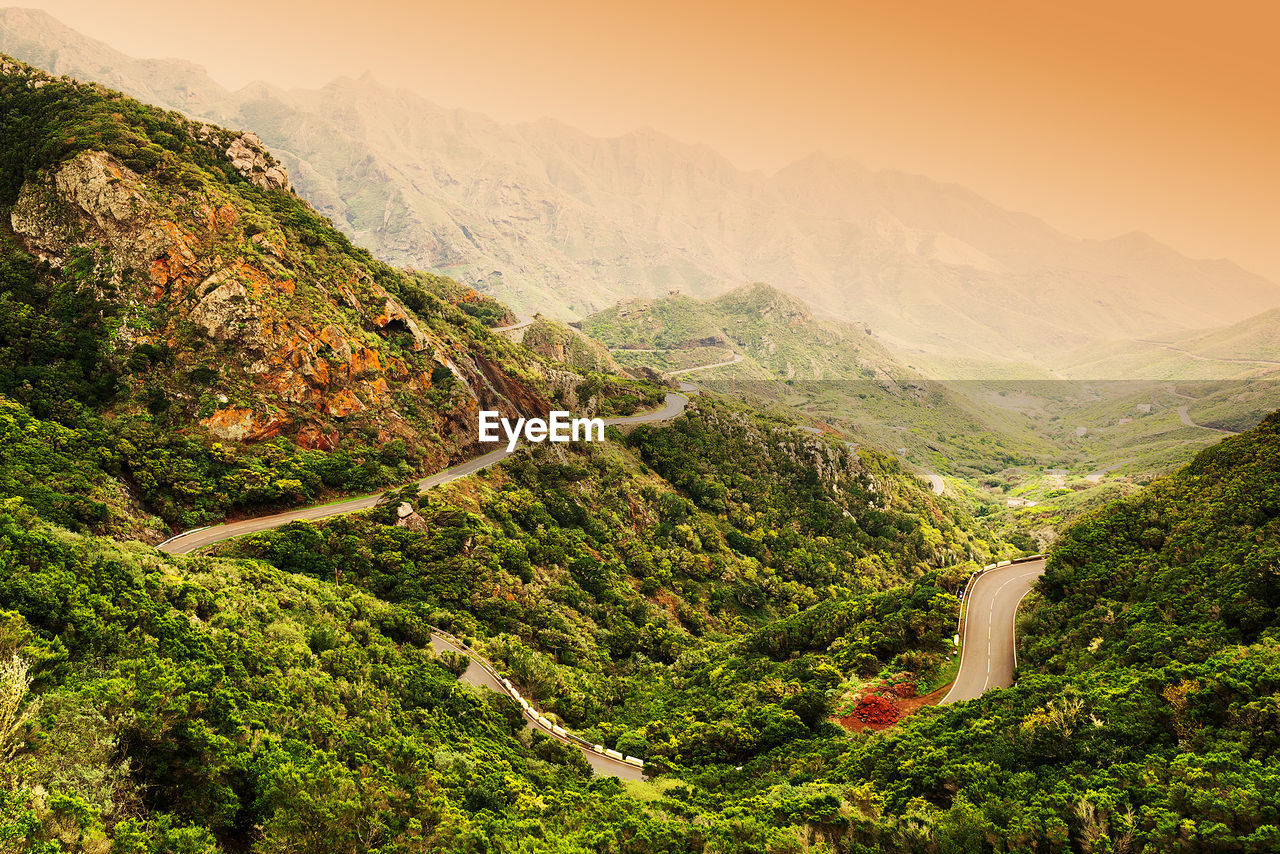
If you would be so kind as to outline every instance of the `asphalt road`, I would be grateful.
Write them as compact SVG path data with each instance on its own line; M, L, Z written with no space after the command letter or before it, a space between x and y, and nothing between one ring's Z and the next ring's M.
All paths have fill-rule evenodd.
M1177 409L1180 420L1186 426L1208 430L1228 435L1239 435L1236 432L1218 428L1211 427L1194 422L1189 415L1189 408L1186 404Z
M1015 618L1019 604L1045 569L1045 560L1041 558L986 571L975 580L969 590L959 671L951 688L940 704L947 704L977 698L991 688L1011 686L1016 661L1015 642Z
M743 361L743 356L735 353L732 359L726 361L673 371L667 372L672 376L692 373L735 364Z
M273 529L295 521L311 521L375 507L383 492L323 505L286 511L281 513L189 531L169 539L157 547L161 550L173 554L187 554L198 549L235 537ZM417 481L420 488L425 490L473 474L504 459L509 454L503 444L495 450ZM605 419L607 425L625 425L666 421L679 416L688 404L688 397L683 393L671 392L666 395L664 406L654 411L631 416ZM681 382L681 390L694 390L694 385Z
M645 777L641 768L589 749L548 729L537 721L534 715L525 710L524 715L527 727L578 749L588 761L597 774L633 780L641 780ZM485 688L500 694L511 695L495 675L493 668L468 649L461 647L446 637L433 633L430 642L432 649L438 653L446 649L461 653L469 658L470 663L459 679L465 683Z
M496 333L501 333L514 331L528 327L534 322L534 317L526 315L516 315L517 323L500 327L492 327L489 331Z

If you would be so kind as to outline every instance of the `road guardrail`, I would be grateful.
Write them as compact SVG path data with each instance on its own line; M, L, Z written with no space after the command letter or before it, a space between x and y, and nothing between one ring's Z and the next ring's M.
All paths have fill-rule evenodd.
M555 738L583 750L636 767L643 772L646 764L641 760L590 742L554 723L538 710L535 706L522 696L509 680L499 674L486 659L460 639L445 631L437 628L430 628L431 633L441 638L460 651L492 677L497 684L501 685L505 693L519 703L524 717L538 728Z

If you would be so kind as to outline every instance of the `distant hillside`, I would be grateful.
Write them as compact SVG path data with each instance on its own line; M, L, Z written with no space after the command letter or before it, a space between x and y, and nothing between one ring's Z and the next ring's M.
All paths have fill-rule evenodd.
M524 415L545 414L553 397L577 409L612 407L611 390L634 386L622 378L591 378L500 338L484 327L512 319L508 309L454 281L393 269L353 245L293 192L287 174L254 137L163 112L97 86L60 79L0 55L0 394L20 403L40 423L30 428L66 447L101 444L114 448L81 472L77 489L49 494L46 474L6 454L0 465L15 461L27 496L64 509L59 521L94 528L106 520L105 508L77 504L70 494L109 476L123 488L103 487L102 500L129 515L153 514L172 526L189 526L249 507L313 500L330 491L370 490L437 469L474 446L477 408ZM5 408L5 420L25 436L29 417ZM651 387L627 398L630 407L662 395Z
M520 342L535 352L549 359L580 370L615 373L619 373L623 370L614 359L606 346L574 328L543 317L537 317L520 335Z
M446 272L523 310L569 319L597 312L626 296L655 297L674 287L703 298L741 281L771 281L829 313L870 323L887 340L929 353L985 361L1043 361L1092 341L1149 336L1228 322L1280 305L1280 287L1228 263L1190 260L1140 233L1106 241L1075 240L1024 214L1012 213L958 187L814 156L770 176L740 170L707 148L686 145L649 131L599 140L549 120L509 127L468 112L447 110L368 78L337 80L320 90L286 91L261 83L230 93L189 62L134 60L68 29L43 13L10 9L0 14L0 49L60 72L105 82L154 103L259 133L289 170L300 192L358 243L394 263Z
M1085 347L1062 356L1058 369L1065 376L1081 379L1135 379L1220 380L1253 377L1280 369L1280 309L1273 309L1228 326L1190 331L1147 339L1107 342Z
M865 325L818 318L803 301L765 283L743 285L706 302L678 294L651 300L631 299L582 320L579 326L592 337L617 350L707 350L707 362L721 360L718 350L727 350L747 357L742 363L722 369L720 375L809 380L828 379L870 379L877 376L910 376Z
M629 300L584 319L580 325L592 337L614 347L614 355L623 365L642 365L674 373L698 369L687 376L702 385L749 397L765 406L772 401L806 413L817 422L837 428L884 448L904 448L908 460L926 469L968 474L991 473L1010 465L1030 463L1057 453L1020 415L967 398L946 384L930 380L883 344L870 326L817 317L803 301L765 283L741 286L706 302L677 294L651 300Z
M1168 337L1167 343L1207 359L1252 361L1259 360L1280 366L1280 309L1274 309L1224 328L1185 333Z

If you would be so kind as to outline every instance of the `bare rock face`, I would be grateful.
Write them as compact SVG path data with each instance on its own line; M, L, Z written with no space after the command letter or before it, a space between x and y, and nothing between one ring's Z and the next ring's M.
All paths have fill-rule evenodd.
M257 135L251 132L247 132L232 141L225 153L234 167L250 182L265 189L277 189L292 193L292 187L285 169L272 158Z
M182 267L196 261L186 237L174 223L159 220L143 189L143 183L139 176L103 151L85 151L64 164L53 177L52 186L41 182L29 182L23 187L11 213L11 227L41 258L59 265L70 246L91 243L101 246L113 257L124 261L126 266L145 271L157 260L163 258L168 266Z
M330 430L308 419L343 419L372 411L394 424L398 419L389 381L430 388L430 375L380 353L381 336L399 332L410 335L413 350L447 360L447 350L383 289L355 268L344 271L349 280L335 283L337 292L301 312L293 299L299 277L286 250L257 255L249 248L269 242L244 240L238 212L232 204L196 204L194 217L165 205L145 180L106 152L85 151L60 166L51 175L25 183L9 217L13 231L33 253L57 267L64 265L75 250L93 247L106 257L135 314L153 317L143 326L167 340L178 333L169 324L186 320L209 340L240 354L239 374L253 391L248 398L274 402L269 405L222 407L200 421L212 435L227 440L249 442L270 438L290 427L308 427L307 440L317 448L335 444ZM262 165L270 166L246 134L234 148L243 166L268 181L276 181ZM362 326L334 321L343 314L336 300L344 300L365 317ZM288 415L280 404L300 406ZM366 312L364 304L381 308Z
M199 285L198 292L203 294L188 316L213 339L226 341L235 337L255 322L256 316L253 307L248 300L248 294L242 282L235 278L230 270L222 269L209 276Z
M413 351L419 351L426 349L429 345L427 337L416 322L410 317L405 309L389 297L385 302L381 313L373 319L373 324L380 329L408 331L413 339Z
M252 409L230 406L215 412L200 423L213 435L219 438L234 441L255 441L279 435L281 422L274 418L256 413Z

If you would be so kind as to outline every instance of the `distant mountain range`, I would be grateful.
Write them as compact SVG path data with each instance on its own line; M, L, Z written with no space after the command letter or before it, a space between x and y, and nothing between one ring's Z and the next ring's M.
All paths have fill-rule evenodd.
M870 327L817 316L799 299L761 282L740 286L710 300L697 300L683 294L650 299L631 299L584 319L579 325L588 335L614 348L614 356L626 366L655 368L697 380L704 387L747 399L763 411L780 404L786 411L802 412L816 424L879 447L899 449L904 459L923 468L976 477L1061 453L1033 431L1026 417L969 398L947 383L933 381L882 343Z
M1056 367L1062 375L1074 378L1183 379L1237 379L1275 373L1280 367L1280 309L1272 309L1239 322L1216 328L1187 331L1158 338L1099 343L1065 355Z
M298 191L356 241L392 263L445 272L524 310L571 320L601 310L626 297L653 297L674 289L705 298L747 281L768 281L836 317L868 323L890 344L927 354L991 361L1047 361L1091 342L1157 336L1234 322L1280 305L1280 286L1228 262L1192 260L1140 233L1104 241L1075 239L1028 215L1007 211L960 187L814 155L771 176L741 170L706 147L683 144L649 130L601 140L550 120L507 126L473 113L445 109L369 78L339 79L318 90L283 90L261 82L230 92L189 61L133 59L66 27L41 11L0 10L0 50L57 73L97 81L152 103L257 133L288 169Z

